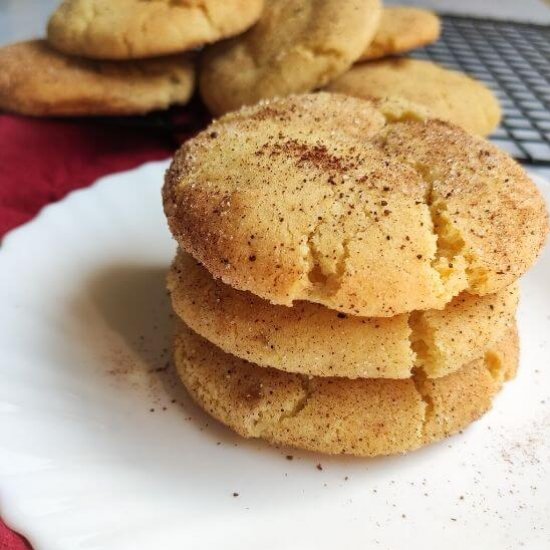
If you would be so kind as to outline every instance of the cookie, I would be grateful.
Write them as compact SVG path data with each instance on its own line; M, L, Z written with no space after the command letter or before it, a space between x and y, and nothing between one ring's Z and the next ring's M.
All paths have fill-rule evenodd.
M248 32L227 42L214 45L205 51L200 65L199 90L204 102L213 114L219 115L246 105L253 104L262 99L310 91L325 85L332 79L346 71L360 56L373 37L382 11L379 0L353 0L342 2L335 0L270 0L266 5L260 21Z
M405 6L384 7L382 13L380 24L372 41L361 56L360 60L371 60L403 53L435 42L440 37L441 26L439 17L428 10Z
M517 286L483 297L463 294L454 299L445 309L403 314L388 318L370 318L349 316L310 302L296 302L292 308L272 304L248 292L238 291L214 278L189 255L180 251L168 276L168 285L174 311L191 329L226 352L259 365L314 376L336 376L352 378L410 378L413 369L422 369L428 377L440 377L456 370L477 357L501 339L514 322L518 298Z
M154 110L167 108L174 104L185 104L192 95L195 79L193 61L188 55L182 55L132 62L99 62L66 56L53 50L45 41L36 40L9 45L0 49L0 109L28 115L43 116L127 115L147 113Z
M64 53L98 59L110 59L114 60L137 59L179 53L238 34L246 30L259 19L263 6L263 0L160 0L154 1L132 0L64 0L49 20L47 32L48 40L54 48Z
M455 124L476 135L487 136L499 125L501 118L501 110L497 99L492 92L481 83L462 73L449 70L429 61L400 58L358 64L328 85L326 90L363 98L372 98L390 96L398 96L415 103L426 106L435 117Z
M238 289L247 290L275 304L290 306L296 300L313 301L344 313L368 317L387 317L410 311L442 308L462 291L483 295L496 292L512 284L537 259L549 225L541 194L518 164L491 144L442 121L416 119L408 109L389 116L387 103L382 111L375 103L344 96L320 93L273 100L224 116L181 147L168 171L164 187L164 205L169 224L181 247L203 264L213 276Z
M403 453L444 438L463 429L488 410L503 381L514 376L518 360L517 332L513 329L500 343L482 357L471 362L458 371L439 379L425 380L420 376L405 380L359 379L308 377L257 366L223 352L182 325L178 329L175 344L175 363L182 380L193 399L211 415L244 437L264 439L272 443L327 453L369 456Z

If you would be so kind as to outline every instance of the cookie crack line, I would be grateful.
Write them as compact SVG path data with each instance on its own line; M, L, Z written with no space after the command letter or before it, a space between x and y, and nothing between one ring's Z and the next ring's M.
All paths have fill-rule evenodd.
M426 338L426 332L424 322L424 315L422 311L416 311L408 314L407 323L410 330L409 337L409 343L410 349L413 359L411 367L411 373L414 367L424 369L430 357L430 348L433 343Z
M488 372L491 376L497 383L501 383L508 379L504 370L504 365L502 359L498 354L493 351L489 351L485 353L483 360L484 365Z
M461 233L448 216L447 202L445 198L437 194L435 188L436 180L431 176L429 167L421 163L408 163L427 185L424 201L429 210L433 232L436 238L436 251L430 265L438 275L442 285L441 295L448 295L449 299L457 295L462 291L470 288L470 283L468 277L468 269L471 259L471 254L467 254L466 245Z
M282 420L295 417L306 407L313 392L312 382L312 378L305 376L300 376L301 386L302 384L303 395L295 404L292 410L279 418L279 422Z
M434 182L429 175L428 169L422 165L418 165L415 169L420 176L427 182L428 186L425 199L425 202L429 210L432 223L432 227L436 237L436 251L433 259L430 265L438 272L443 284L445 280L440 263L446 259L448 260L447 266L449 270L448 277L450 277L455 268L453 260L456 260L461 255L464 243L461 239L456 247L449 247L444 237L446 226L443 225L442 213L446 207L446 203L436 200L434 190ZM449 252L445 249L450 248Z
M342 251L335 260L335 267L334 271L328 273L323 269L322 260L324 256L317 248L313 240L318 230L320 224L318 224L315 231L311 234L307 241L309 255L310 267L307 274L307 278L311 285L314 293L319 292L325 297L331 297L336 295L340 289L343 283L343 278L345 271L346 262L350 255L349 244L352 239L348 238L342 239L341 243Z
M303 393L296 401L291 409L286 412L282 412L280 416L275 420L275 425L278 426L285 420L295 418L307 405L314 391L312 383L312 378L305 375L303 375L299 377L300 379ZM261 438L267 435L273 431L273 425L268 424L261 428L256 436L257 437Z
M465 278L465 285L457 287L453 293L453 297L463 290L472 291L487 278L487 270L480 265L476 265L477 261L476 255L467 245L463 235L449 216L448 205L446 197L437 194L435 190L435 180L431 177L428 166L417 164L412 166L428 185L425 202L430 210L434 232L437 238L437 251L431 266L439 273L444 286L459 285L461 277Z
M323 270L322 265L322 254L316 247L314 240L324 222L323 216L320 216L303 238L306 247L305 252L303 255L303 260L306 264L308 266L305 274L309 285L316 288L320 282L323 287L328 280L330 274L326 274ZM334 201L335 195L333 190L328 190L329 195Z
M423 443L426 436L426 429L429 422L431 421L435 414L435 407L433 399L425 387L425 383L428 377L422 367L415 367L412 371L411 381L420 398L424 404L423 416L421 420L420 431L420 442Z
M328 276L323 272L321 259L321 255L314 243L314 239L317 234L320 227L323 222L320 220L315 224L311 231L307 234L306 239L307 252L304 259L308 263L307 280L314 286L318 283L326 284Z
M335 279L335 287L332 292L334 296L338 292L342 286L343 282L343 278L346 271L346 262L350 255L349 244L351 241L351 239L344 239L342 243L343 253L339 257L336 264Z
M425 444L427 437L427 428L429 423L432 422L437 415L436 406L430 391L426 386L430 379L427 376L426 372L422 366L413 367L411 380L419 396L425 405L420 431L421 444ZM493 394L500 388L505 381L509 380L511 376L506 371L503 359L500 354L493 351L489 351L480 359L494 383Z

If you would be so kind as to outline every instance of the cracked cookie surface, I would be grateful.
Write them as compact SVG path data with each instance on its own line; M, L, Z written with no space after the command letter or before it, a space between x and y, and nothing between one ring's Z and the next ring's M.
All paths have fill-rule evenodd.
M54 50L43 39L9 45L0 49L0 109L28 115L45 116L125 115L140 114L159 109L165 109L174 104L185 104L193 93L195 78L193 59L185 54L154 59L126 62L93 61L64 55Z
M175 343L175 363L181 378L194 400L210 414L244 437L265 439L271 442L325 453L373 456L407 452L455 433L467 426L490 408L494 396L500 389L503 382L514 376L517 367L518 353L517 331L513 329L483 357L470 362L461 369L444 377L432 380L419 376L406 380L358 379L308 377L257 366L223 352L181 324L178 328Z
M224 116L180 149L168 171L163 191L165 211L172 231L182 248L199 260L213 276L238 289L247 290L273 303L290 306L296 299L315 302L345 313L367 317L387 317L416 310L441 309L463 290L482 295L496 292L512 284L536 260L547 231L547 216L541 195L519 165L492 145L453 126L415 114L414 107L397 109L392 115L387 105L334 94L320 93L270 101Z
M476 135L487 136L498 126L501 118L501 112L498 100L486 86L464 74L444 68L428 61L404 58L392 58L378 61L358 64L328 85L326 89L330 91L367 99L389 96L398 96L410 101L429 108L434 117L453 123Z
M48 40L57 50L70 54L99 59L136 59L182 52L241 33L257 21L263 8L263 0L64 0L51 17L48 26Z
M498 293L481 297L464 294L457 297L442 310L430 310L386 318L374 318L349 316L310 302L296 302L292 308L272 304L248 292L238 291L214 278L188 254L180 251L168 276L168 287L175 313L193 330L226 352L262 366L314 376L342 376L350 378L409 378L414 370L422 369L428 377L439 377L459 369L495 344L515 322L518 293L516 284Z
M266 5L259 22L245 34L229 41L211 46L204 52L199 73L199 89L205 103L213 114L219 115L242 106L252 104L262 99L310 91L325 85L331 80L348 69L358 58L372 39L379 22L381 7L379 0L354 0L343 2L336 0L269 0Z
M428 10L406 6L384 7L381 18L380 24L372 41L359 60L369 60L381 58L406 52L419 47L430 44L439 38L441 27L439 17Z

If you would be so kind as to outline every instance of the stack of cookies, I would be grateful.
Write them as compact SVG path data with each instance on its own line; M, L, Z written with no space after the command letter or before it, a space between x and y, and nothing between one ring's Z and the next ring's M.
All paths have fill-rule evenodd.
M139 0L64 0L49 20L46 40L33 40L0 48L0 109L35 116L136 115L187 103L193 95L197 71L201 98L212 114L217 116L264 99L314 91L322 88L362 98L398 96L429 108L433 116L452 122L475 134L488 136L499 123L501 114L497 99L485 86L463 74L448 70L435 64L396 56L436 41L440 33L440 20L429 11L407 7L383 8L380 0L186 0L146 2Z
M179 150L167 174L163 194L166 215L179 249L167 281L178 322L175 341L175 363L185 387L200 406L240 435L322 452L371 456L405 452L458 432L486 412L503 383L514 376L518 362L518 340L515 319L518 278L533 264L543 244L549 225L542 197L520 166L497 148L453 125L425 117L423 110L399 100L368 101L336 94L320 93L267 101L223 116Z
M212 113L218 115L261 100L325 88L331 91L368 99L398 96L428 108L434 117L454 123L474 134L487 136L499 125L501 113L498 101L491 91L481 83L461 73L449 70L432 62L396 57L417 48L434 42L439 38L441 27L439 18L427 10L401 6L383 8L378 0L267 0L259 22L245 33L223 42L205 48L199 63L199 88L202 99Z
M194 92L196 48L242 33L259 20L263 7L263 0L237 0L167 1L145 2L141 0L64 0L50 18L47 29L47 39L21 42L0 49L0 109L36 116L136 115L187 103Z

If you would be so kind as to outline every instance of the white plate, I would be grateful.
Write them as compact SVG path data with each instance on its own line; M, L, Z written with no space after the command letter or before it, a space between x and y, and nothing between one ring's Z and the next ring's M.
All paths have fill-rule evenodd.
M163 277L174 251L161 210L159 190L166 163L153 163L127 173L114 175L43 210L34 221L9 235L0 253L0 483L1 513L9 524L29 538L36 550L131 550L384 549L548 549L550 542L550 372L548 368L550 325L550 249L524 280L520 320L523 352L519 376L499 396L492 411L463 434L406 456L368 460L325 456L273 448L262 443L242 440L201 413L185 396L167 368L170 329ZM549 197L550 185L541 183Z

